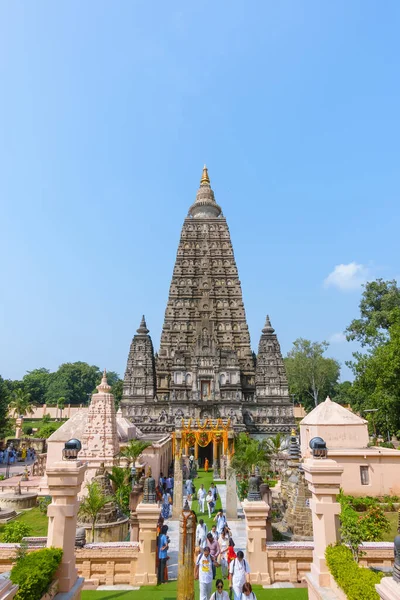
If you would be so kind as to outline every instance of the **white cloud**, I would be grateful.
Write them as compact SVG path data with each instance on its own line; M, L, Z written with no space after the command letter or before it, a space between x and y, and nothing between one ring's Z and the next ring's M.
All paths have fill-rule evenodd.
M342 343L346 341L346 337L344 333L342 332L338 332L333 334L332 334L329 339L329 342L333 344L337 344Z
M368 268L364 265L353 262L352 263L336 265L334 269L324 281L325 287L335 287L343 291L348 291L358 289L361 285L367 281L369 272Z

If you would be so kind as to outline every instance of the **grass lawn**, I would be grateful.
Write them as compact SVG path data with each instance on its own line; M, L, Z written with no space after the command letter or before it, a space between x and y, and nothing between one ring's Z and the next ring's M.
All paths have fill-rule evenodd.
M194 483L196 490L195 498L192 503L192 509L196 514L198 521L201 517L207 526L207 531L211 530L212 525L214 525L213 519L217 511L222 508L220 498L218 497L214 511L214 512L210 520L208 514L207 506L205 506L205 515L198 512L197 492L199 489L202 483L207 493L210 488L211 484L213 481L213 471L211 470L207 473L202 469L198 469L198 477L194 481ZM216 486L220 483L226 483L224 482L216 482Z
M139 591L82 591L82 600L133 600L137 598L141 600L175 600L177 596L177 582L175 581L159 586L151 586L141 587ZM308 594L307 589L303 588L289 589L271 589L265 590L260 586L254 584L253 588L258 600L308 600ZM199 600L199 594L198 583L195 581L195 600Z
M390 522L391 528L389 532L384 534L383 539L385 541L393 542L394 538L397 534L397 531L399 515L398 511L395 511L391 512L386 512L385 515L388 519Z
M38 507L34 507L36 508L29 509L23 512L15 519L9 522L22 522L31 527L32 531L29 536L37 537L47 536L48 519L47 516L41 513ZM5 525L0 525L0 540L2 535Z

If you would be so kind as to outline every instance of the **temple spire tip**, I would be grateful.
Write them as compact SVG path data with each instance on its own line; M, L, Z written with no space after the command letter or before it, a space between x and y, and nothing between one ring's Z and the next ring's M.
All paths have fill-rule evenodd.
M209 180L208 170L206 164L204 164L202 175L200 182L200 186L202 184L210 184L210 178Z

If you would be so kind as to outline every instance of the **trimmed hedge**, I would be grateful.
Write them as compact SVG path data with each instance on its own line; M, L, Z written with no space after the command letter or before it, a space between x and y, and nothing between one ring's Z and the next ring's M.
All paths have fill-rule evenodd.
M379 600L379 596L375 589L375 584L379 583L384 573L377 573L372 571L367 568L360 567L354 560L350 549L344 545L328 546L325 553L325 555L328 567L336 583L343 591L349 600Z
M62 550L58 548L45 548L28 554L23 554L18 560L15 566L12 568L10 576L12 583L20 585L14 600L37 600L42 597L49 587L53 579L62 557Z

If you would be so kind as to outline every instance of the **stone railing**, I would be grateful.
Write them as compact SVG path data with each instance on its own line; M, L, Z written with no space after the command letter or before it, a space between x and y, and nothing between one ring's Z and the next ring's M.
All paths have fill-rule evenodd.
M84 548L75 550L76 562L79 576L85 578L85 587L90 587L95 588L99 585L116 585L120 584L135 585L135 578L137 563L139 552L139 543L135 542L117 542L113 543L93 544L87 544Z
M84 548L75 550L76 564L79 576L84 578L95 587L99 585L114 585L121 584L134 585L134 579L136 572L136 567L139 550L139 543L135 542L113 542L115 543L91 544L87 544ZM0 573L9 572L15 562L20 544L6 544L0 543ZM28 551L36 551L40 546L41 539L37 537L38 545L33 545L29 544Z
M87 544L84 548L75 550L76 562L79 576L85 578L86 584L95 588L99 585L115 585L119 584L134 585L139 551L139 542L114 542L112 543ZM310 572L313 548L312 542L269 542L265 550L265 570L259 574L258 584L269 585L275 582L285 582L298 583L303 581L306 574ZM371 567L389 567L393 565L393 543L385 542L363 544L362 550L365 554L360 558L360 565ZM16 554L19 544L0 544L0 574L10 570L16 558ZM30 546L29 550L35 550L35 546Z
M285 582L298 583L303 581L306 574L310 572L312 560L313 546L313 542L268 542L265 554L266 573L260 573L260 583L267 585L277 582ZM360 558L360 565L371 567L391 567L393 564L393 542L372 542L362 544L362 552L364 553Z

